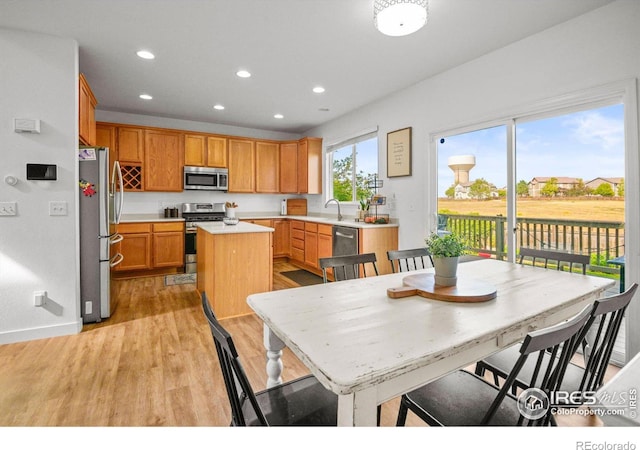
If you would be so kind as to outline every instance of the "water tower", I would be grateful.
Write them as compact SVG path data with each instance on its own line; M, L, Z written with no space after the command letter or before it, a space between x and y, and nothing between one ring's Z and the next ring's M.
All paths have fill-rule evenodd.
M476 165L475 156L471 155L460 155L456 156L452 156L448 158L448 165L454 173L454 185L460 184L469 182L469 171Z

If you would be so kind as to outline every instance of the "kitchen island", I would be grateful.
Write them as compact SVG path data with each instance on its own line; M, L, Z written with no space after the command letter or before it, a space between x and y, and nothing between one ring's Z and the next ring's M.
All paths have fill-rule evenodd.
M272 291L273 250L272 246L274 229L272 228L245 222L241 222L236 225L227 225L221 222L198 222L197 239L197 287L200 294L205 291L218 319L245 315L253 312L245 300L250 294Z

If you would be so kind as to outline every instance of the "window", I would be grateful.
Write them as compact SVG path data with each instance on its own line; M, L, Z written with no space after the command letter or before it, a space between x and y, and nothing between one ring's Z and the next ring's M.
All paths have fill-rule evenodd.
M378 173L378 145L377 130L363 135L328 146L329 165L332 169L331 173L329 197L345 202L355 202L361 199L370 197L374 192L367 187L367 181Z

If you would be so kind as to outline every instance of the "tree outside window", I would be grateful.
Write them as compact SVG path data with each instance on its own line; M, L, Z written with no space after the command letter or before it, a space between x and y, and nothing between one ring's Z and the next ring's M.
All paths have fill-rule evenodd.
M368 182L378 170L378 159L377 136L353 143L337 148L332 151L332 186L333 192L332 197L344 202L354 202L364 199L370 198L374 193L373 189L368 187Z

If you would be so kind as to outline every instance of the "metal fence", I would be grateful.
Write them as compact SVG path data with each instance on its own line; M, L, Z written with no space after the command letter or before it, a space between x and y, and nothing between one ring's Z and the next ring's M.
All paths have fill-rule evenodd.
M591 255L591 268L611 273L618 273L618 269L607 265L607 260L624 255L624 222L596 221L586 221L551 219L516 218L516 255L521 247L558 250L573 253ZM495 255L496 259L505 259L507 250L506 227L506 216L453 215L441 214L439 224L445 225L446 218L446 229L464 237L470 243L470 250L482 254Z

